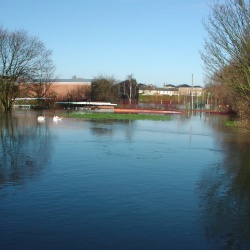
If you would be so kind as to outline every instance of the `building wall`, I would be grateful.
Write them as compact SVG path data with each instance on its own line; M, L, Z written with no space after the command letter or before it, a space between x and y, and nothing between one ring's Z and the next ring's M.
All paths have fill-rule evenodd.
M65 96L70 92L72 92L79 91L79 87L80 88L87 91L87 90L91 88L91 83L79 82L80 83L70 82L66 82L68 83L62 82L56 82L51 85L50 90L55 92L58 96Z
M58 79L54 80L46 86L46 84L40 83L42 84L36 83L28 83L22 84L19 86L24 90L20 93L23 93L19 97L23 98L30 97L44 96L43 95L46 89L46 97L49 98L53 97L52 98L56 97L56 100L68 99L81 100L88 99L90 94L91 86L91 80L79 79ZM30 84L32 84L32 89L26 86Z
M184 87L166 88L156 88L158 87L152 88L148 87L143 87L139 89L139 93L143 95L170 95L168 96L179 95L187 96L191 95L191 91L193 96L201 96L203 92L203 88L199 87L195 87L188 86Z
M196 96L201 96L203 91L203 88L191 87L179 87L179 95L191 95L191 91L193 95Z

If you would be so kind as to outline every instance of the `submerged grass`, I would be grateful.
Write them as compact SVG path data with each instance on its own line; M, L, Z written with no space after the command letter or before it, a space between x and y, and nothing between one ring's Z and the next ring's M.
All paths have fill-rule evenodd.
M249 132L250 128L250 121L248 120L237 120L233 121L227 121L225 125L228 127L233 128L241 129L244 130L248 130Z
M101 119L120 120L171 120L171 117L167 115L163 115L141 114L126 114L108 113L72 113L67 115L67 116L73 118L92 119Z
M236 121L228 121L224 124L229 127L234 127L239 125L240 124Z

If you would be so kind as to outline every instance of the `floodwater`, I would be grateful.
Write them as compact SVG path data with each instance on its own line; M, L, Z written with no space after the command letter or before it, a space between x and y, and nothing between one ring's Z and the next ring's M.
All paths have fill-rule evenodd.
M171 121L97 121L70 119L65 118L61 121L53 122L51 114L46 110L46 122L38 123L37 119L38 113L31 110L16 110L10 115L0 114L1 137L0 150L0 249L111 249L244 249L250 249L250 131L226 128L222 125L229 117L197 113L190 115L173 115Z

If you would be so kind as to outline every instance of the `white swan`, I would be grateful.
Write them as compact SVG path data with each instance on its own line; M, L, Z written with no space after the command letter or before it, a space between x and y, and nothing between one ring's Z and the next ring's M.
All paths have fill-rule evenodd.
M45 120L45 117L43 116L38 116L38 118L37 118L39 122L41 122Z
M53 121L57 121L62 120L62 117L54 116L53 119Z

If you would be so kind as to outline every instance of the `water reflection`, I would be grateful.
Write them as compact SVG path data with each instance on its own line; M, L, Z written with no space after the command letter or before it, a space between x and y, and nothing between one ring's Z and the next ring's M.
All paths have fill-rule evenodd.
M27 118L27 114L20 115L2 113L0 116L0 134L1 138L0 151L0 184L8 183L13 185L22 183L27 179L40 174L43 169L46 165L48 163L52 150L50 141L51 137L49 129L46 124L39 124L35 118L32 124Z
M38 124L36 114L31 112L9 115L3 114L0 118L0 132L1 136L0 151L0 188L5 188L1 199L0 208L2 215L0 234L5 241L0 241L0 249L16 249L19 245L25 249L50 248L52 243L59 249L91 249L125 249L247 249L250 237L249 227L250 209L250 133L230 130L222 126L227 117L215 116L205 116L198 114L175 116L172 121L93 121L64 119L59 124L52 121L53 113L47 114L48 120ZM25 190L11 186L24 183Z
M204 224L207 236L210 239L217 240L221 242L223 249L249 249L250 229L249 223L250 219L250 139L250 133L242 131L226 131L218 126L217 128L219 132L216 141L220 143L225 155L224 159L220 162L216 162L204 171L199 186L201 197L200 205L202 209L201 219ZM228 134L225 137L225 131Z
M128 139L132 139L133 135L133 130L134 132L133 125L137 122L133 120L97 120L99 121L92 120L91 122L92 126L91 126L90 130L93 134L94 135L100 136L113 135L113 133L118 132L119 132L119 128L117 131L117 126L123 125L123 130L125 129L126 138Z

